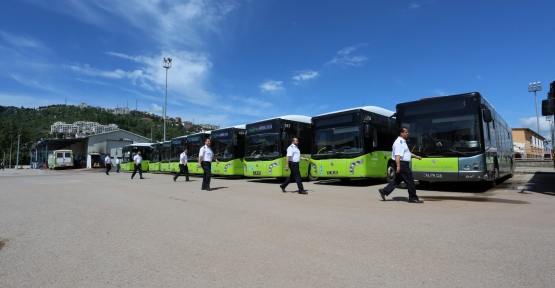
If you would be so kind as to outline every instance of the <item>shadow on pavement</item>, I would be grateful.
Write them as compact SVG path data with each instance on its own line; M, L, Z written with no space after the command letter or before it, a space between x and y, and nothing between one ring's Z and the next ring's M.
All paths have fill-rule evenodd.
M534 175L523 188L520 192L523 193L526 191L538 193L546 195L555 196L555 172L549 172L551 173L543 172L536 172Z

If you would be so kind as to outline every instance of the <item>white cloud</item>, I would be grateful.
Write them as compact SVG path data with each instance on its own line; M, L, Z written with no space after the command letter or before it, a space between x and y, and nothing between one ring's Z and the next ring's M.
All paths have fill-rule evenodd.
M98 0L94 1L84 1L34 2L59 13L66 14L79 20L102 28L111 31L125 28L119 28L123 22L143 31L151 38L162 42L163 47L181 47L185 45L198 46L203 44L202 38L207 31L219 33L218 23L222 21L227 15L239 7L238 1L230 0L171 0L165 1L153 0L149 1L139 0L114 1L109 0Z
M16 36L6 32L2 31L0 31L0 36L13 45L18 47L37 48L44 48L44 46L37 40L27 37L20 36Z
M369 59L363 55L351 55L352 52L356 51L359 47L369 45L365 43L362 43L357 45L353 46L346 47L337 52L338 57L337 55L331 60L325 63L325 65L330 65L351 66L362 66L364 62Z
M416 9L420 7L422 5L420 5L416 3L411 3L408 8L411 9Z
M164 108L154 103L152 103L151 106L151 112L155 113L156 114L163 114L163 112Z
M284 90L283 85L282 87L283 82L281 81L268 80L259 85L259 86L263 92L265 91L269 91Z
M121 53L113 52L107 52L108 55L125 59L130 60L138 64L138 68L131 71L125 71L121 69L106 71L94 68L89 65L75 65L69 66L70 69L84 75L115 79L129 79L133 85L137 86L150 92L165 93L166 77L165 69L163 67L163 59L172 54L172 65L168 72L168 100L173 99L207 106L214 105L218 97L212 93L206 91L205 87L212 64L204 54L185 51L178 51L173 53L165 52L161 52L155 56L150 55L132 56Z
M528 128L537 133L538 126L537 123L538 118L534 117L531 117L527 118L519 118L518 121L522 128ZM551 139L551 137L550 122L547 121L545 116L539 116L540 132L539 134L546 138L547 139Z
M293 80L296 85L300 84L303 80L304 81L317 77L319 74L319 72L310 70L306 70L308 71L303 71L292 77Z

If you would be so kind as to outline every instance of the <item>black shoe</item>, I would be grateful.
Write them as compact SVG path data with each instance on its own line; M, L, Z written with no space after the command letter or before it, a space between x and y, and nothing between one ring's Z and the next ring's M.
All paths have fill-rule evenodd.
M379 189L379 192L383 201L386 201L385 196L386 198L386 194L384 190L383 189Z
M139 178L142 179L146 179L143 177Z
M205 190L209 191L213 190L209 187L208 186Z
M176 182L176 178L174 176L173 181Z
M206 188L201 188L201 190L206 190Z
M185 180L185 182L189 182L191 180L186 179L188 180Z
M284 189L280 184L280 187L282 191L282 192L286 193L285 187Z
M425 202L418 199L410 199L409 198L408 203L423 203Z
M299 189L298 194L308 194L308 191L306 190L300 190Z
M106 175L110 175L106 172L105 173Z
M133 177L130 178L133 179Z

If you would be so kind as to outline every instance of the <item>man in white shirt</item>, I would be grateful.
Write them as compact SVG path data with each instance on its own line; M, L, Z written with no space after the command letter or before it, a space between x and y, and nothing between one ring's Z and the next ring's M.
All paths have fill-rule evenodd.
M116 163L117 171L115 172L120 173L121 163L121 162L120 158L116 157Z
M391 182L384 188L378 190L384 202L386 197L403 181L406 183L409 195L408 203L423 203L416 194L416 190L411 168L411 158L416 158L420 160L423 158L412 153L411 153L406 142L406 140L409 134L408 128L404 127L398 129L399 136L395 141L392 148L392 157L395 161L396 167L396 175L395 180Z
M203 180L201 190L211 191L210 185L211 175L211 163L214 159L218 164L219 162L215 157L213 152L211 148L210 149L211 144L211 140L207 138L204 146L200 148L197 167L202 167L203 171L204 171L203 176Z
M106 174L107 175L109 175L109 171L111 170L111 158L109 153L105 158Z
M140 178L140 179L144 179L142 176L142 160L141 151L137 151L137 154L133 157L134 161L134 170L132 174L131 179L133 179L136 174L137 170L139 172Z
M298 148L299 140L295 136L292 140L292 144L287 148L286 163L285 171L288 171L291 167L291 172L289 177L287 178L285 182L279 185L283 192L286 192L285 188L286 188L288 184L294 180L296 181L299 190L298 191L299 194L307 194L307 192L304 188L302 184L302 179L300 174L299 163L302 160L309 161L308 158L301 157L300 151Z
M180 172L174 177L173 178L174 182L176 182L176 180L181 174L185 174L186 180L184 181L188 182L189 180L189 173L187 163L188 163L187 148L184 148L183 153L181 153L180 157L180 161L179 166Z

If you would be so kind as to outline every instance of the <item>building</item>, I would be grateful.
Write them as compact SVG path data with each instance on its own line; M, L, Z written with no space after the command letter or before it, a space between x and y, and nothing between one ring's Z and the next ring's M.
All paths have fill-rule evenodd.
M93 134L104 133L119 130L118 126L116 124L102 125L96 122L77 121L72 124L67 124L63 122L55 122L51 127L51 134L58 133L69 133L73 134L82 133Z
M128 114L130 113L130 109L126 107L123 107L119 108L115 108L114 113L115 114Z
M513 142L513 146L515 149L515 158L543 158L545 153L546 149L544 145L545 138L528 128L512 128Z
M192 127L193 125L194 124L190 121L183 121L182 124L185 129L188 129Z
M88 108L91 106L85 103L82 103L80 104L76 107L83 108Z
M36 169L48 161L48 151L64 149L69 149L73 151L75 167L83 166L88 168L95 167L104 167L104 157L108 154L112 154L112 151L121 151L122 147L130 144L141 143L149 143L151 139L123 130L119 130L92 135L83 138L67 139L54 139L38 141L31 149L31 167ZM116 156L121 157L121 155L111 155L113 159Z

